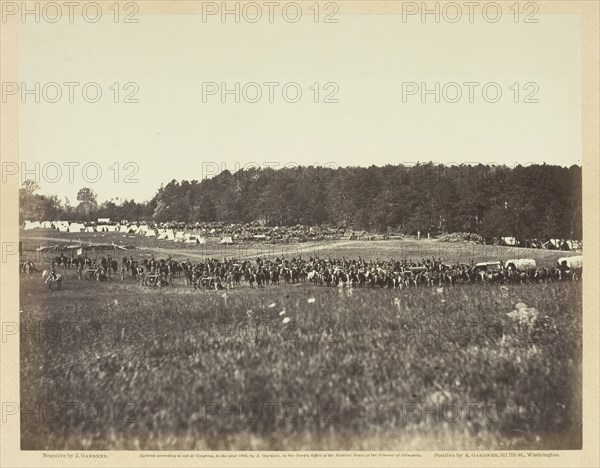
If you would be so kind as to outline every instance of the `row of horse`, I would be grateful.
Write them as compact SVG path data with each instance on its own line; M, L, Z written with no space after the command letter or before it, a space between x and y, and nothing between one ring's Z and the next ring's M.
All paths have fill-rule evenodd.
M228 259L207 259L193 264L190 260L157 259L153 258L137 260L130 256L122 258L120 265L120 279L131 278L149 286L174 285L180 277L185 284L197 289L215 289L230 288L246 284L251 288L282 284L312 283L317 286L342 286L362 288L397 288L428 286L451 286L457 284L518 284L581 279L582 269L558 267L537 267L522 269L500 267L491 270L478 268L476 264L449 264L433 259L414 262L403 260L373 261L338 259L298 258L270 260L258 257L255 261ZM110 258L77 258L57 257L53 263L67 269L76 267L80 279L110 280L119 273L119 262ZM61 282L54 281L56 274L43 276L50 288L54 283L60 288ZM32 263L24 269L36 269Z
M106 270L110 268L116 273L119 266L118 261L112 259L110 255L106 257L103 256L98 258L90 258L86 256L82 256L72 257L62 254L52 259L52 265L69 269L73 268L78 269L83 269L97 266Z
M299 258L269 260L257 258L255 262L247 261L208 259L202 262L178 261L171 259L145 259L139 262L129 257L122 260L121 277L130 276L135 279L140 278L143 283L148 283L147 276L151 274L152 284L169 285L177 278L183 278L185 283L196 288L211 288L234 287L245 283L251 288L272 285L310 282L318 286L332 286L398 288L417 286L451 285L465 283L503 284L508 283L530 283L581 279L582 270L556 267L529 268L521 270L501 267L493 270L481 269L474 265L457 264L453 265L445 264L438 260L427 260L419 263L387 261L383 262L349 261L345 259L332 260L314 259L303 260Z

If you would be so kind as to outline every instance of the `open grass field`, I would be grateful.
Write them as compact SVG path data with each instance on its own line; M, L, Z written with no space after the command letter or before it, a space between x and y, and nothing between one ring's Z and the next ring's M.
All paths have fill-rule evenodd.
M307 450L557 449L581 447L581 345L582 294L580 282L495 286L466 285L447 288L413 288L401 290L338 289L305 285L195 292L182 284L163 288L146 288L125 279L108 282L78 281L67 272L63 290L50 293L37 276L21 278L21 449L168 449ZM438 257L451 262L470 246L421 241L342 242L332 247L302 244L306 254L373 258ZM171 242L127 238L127 243L137 242L133 255L148 254L182 256L202 255L201 246L187 249ZM515 250L477 246L474 260L509 258ZM548 264L569 253L518 249L518 253ZM24 234L23 242L38 241L34 237L78 239L79 235L33 232ZM97 237L91 242L111 242Z

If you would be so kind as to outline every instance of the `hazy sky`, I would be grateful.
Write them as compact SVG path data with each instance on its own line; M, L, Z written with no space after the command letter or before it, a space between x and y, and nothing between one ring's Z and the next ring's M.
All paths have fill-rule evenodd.
M34 102L31 95L19 109L20 159L31 169L39 161L42 191L75 200L78 188L88 186L97 192L99 201L114 197L150 200L161 183L176 179L201 179L221 166L233 170L246 163L378 165L423 161L449 162L542 163L568 165L581 163L581 70L579 17L574 15L539 15L539 24L516 24L508 19L495 24L483 22L437 23L401 22L401 16L341 16L338 24L315 24L309 17L297 23L203 23L200 16L141 16L138 24L115 24L109 18L98 23L26 23L19 33L19 81L28 83L78 82L73 103L68 102L68 87L61 85L63 96L58 103ZM259 103L222 101L220 95L210 96L203 103L202 82L259 83L263 96ZM407 82L434 84L459 83L463 95L457 104L432 96L423 104L419 93L402 101L402 87ZM120 102L134 88L122 89L125 82L137 82L137 103L114 103L110 85L120 83ZM315 103L311 85L320 83L320 102L333 88L323 89L326 82L336 82L338 103ZM99 103L85 103L80 88L87 82L97 82L103 93ZM285 102L281 89L288 82L297 82L303 93L298 103ZM495 82L503 94L497 103L486 102L481 91L484 83ZM75 168L73 181L69 180L66 162L94 163L84 175L80 166ZM278 82L271 104L265 82ZM477 82L471 104L465 82ZM520 87L518 104L510 88L516 81ZM537 103L522 102L535 88ZM133 183L124 183L124 176L137 169ZM63 166L62 176L56 176L54 163ZM456 89L447 87L448 99L454 99ZM493 100L496 90L489 87L487 97ZM247 88L249 99L255 96L255 88ZM97 166L103 173L93 184ZM294 98L294 88L288 88L288 98ZM47 88L51 99L55 91Z

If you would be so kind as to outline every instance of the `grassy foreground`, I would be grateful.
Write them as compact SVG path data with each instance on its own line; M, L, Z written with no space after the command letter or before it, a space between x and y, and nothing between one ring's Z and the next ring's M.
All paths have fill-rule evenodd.
M21 279L21 449L144 449L331 450L508 449L577 448L581 446L581 283L558 283L523 286L463 286L446 289L429 288L394 291L281 286L255 290L195 292L182 288L151 289L128 283L66 282L64 290L48 293L36 278ZM514 313L516 303L527 305Z

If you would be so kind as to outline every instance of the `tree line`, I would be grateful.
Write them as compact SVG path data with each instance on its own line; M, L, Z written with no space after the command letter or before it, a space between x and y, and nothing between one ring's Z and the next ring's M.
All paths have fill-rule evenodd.
M105 217L117 220L194 223L199 222L245 223L258 222L268 225L325 225L377 232L428 233L473 232L487 238L513 236L519 239L582 238L582 170L580 166L529 165L512 167L493 165L443 165L429 164L333 168L312 166L277 169L269 168L254 168L233 173L226 170L211 179L184 181L173 180L159 188L152 200L140 203L133 200L111 200L98 205L92 191L85 187L78 195L79 205L62 204L57 197L37 194L34 186L22 187L20 195L22 220L84 220Z

